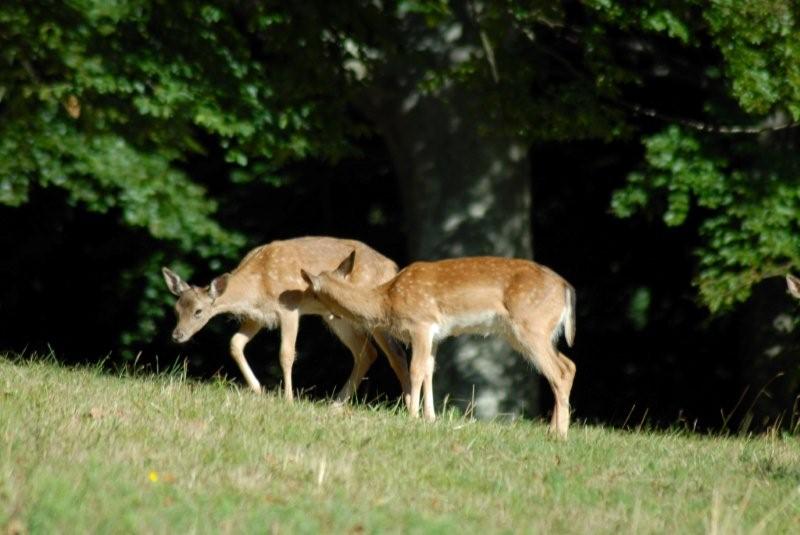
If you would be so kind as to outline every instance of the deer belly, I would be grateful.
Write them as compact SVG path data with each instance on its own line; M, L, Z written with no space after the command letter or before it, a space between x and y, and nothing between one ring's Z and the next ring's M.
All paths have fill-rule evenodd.
M470 313L447 317L442 321L432 326L431 331L434 341L437 341L450 336L456 336L464 334L476 334L486 336L498 334L502 332L504 323L500 315L492 310L484 312Z
M260 310L250 316L250 318L260 324L264 328L270 330L274 329L280 325L280 321L279 317L277 313L273 311L260 311Z

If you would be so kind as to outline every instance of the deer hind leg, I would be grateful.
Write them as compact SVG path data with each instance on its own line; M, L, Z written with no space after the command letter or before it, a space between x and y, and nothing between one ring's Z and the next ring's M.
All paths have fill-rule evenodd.
M549 430L561 438L566 438L570 421L569 397L574 379L576 368L573 362L557 351L551 340L552 329L546 328L539 328L529 322L522 322L514 327L509 340L526 358L532 362L549 383L555 400L555 405Z
M576 371L576 365L567 357L554 349L557 358L560 363L558 367L563 379L561 386L561 391L566 402L566 409L560 408L554 411L551 420L550 430L554 432L562 428L564 429L568 428L570 416L569 411L569 399ZM558 394L553 390L554 397Z
M255 322L251 321L244 321L240 327L239 331L230 339L230 352L232 357L238 366L242 374L250 389L258 393L262 391L261 385L249 365L244 354L244 349L247 344L260 330L261 326Z
M426 406L430 405L426 410L426 418L431 419L435 417L432 412L433 408L431 377L429 379L429 371L432 372L432 351L433 341L431 331L427 325L418 329L417 332L412 333L412 356L410 366L411 396L409 408L412 417L416 418L419 417L420 394L423 382L426 382Z
M344 404L349 400L357 389L364 376L376 359L377 351L370 342L367 334L346 321L334 319L325 321L333 332L351 352L354 360L354 365L348 380L339 392L335 400L335 404Z
M293 401L292 369L296 354L296 342L299 325L299 312L295 310L281 312L279 315L281 335L281 343L279 357L283 374L284 392L284 398L289 402Z
M405 353L398 343L381 330L377 330L373 334L374 339L386 356L390 365L400 381L403 393L403 400L406 407L409 408L411 399L411 386L409 369Z

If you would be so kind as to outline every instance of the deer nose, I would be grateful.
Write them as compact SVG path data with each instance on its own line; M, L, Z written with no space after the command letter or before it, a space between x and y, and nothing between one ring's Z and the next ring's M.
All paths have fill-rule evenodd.
M184 336L182 331L177 329L175 329L172 334L172 338L174 342L180 342L183 340Z

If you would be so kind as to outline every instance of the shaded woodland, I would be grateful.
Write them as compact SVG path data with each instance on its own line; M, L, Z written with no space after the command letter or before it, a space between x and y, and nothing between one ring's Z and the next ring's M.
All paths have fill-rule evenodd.
M294 5L266 2L81 2L4 2L0 14L0 351L51 354L68 363L106 362L109 367L133 365L162 370L185 362L191 377L240 376L227 351L234 320L217 317L185 347L170 343L174 299L164 286L159 267L166 264L199 286L234 266L248 249L273 240L305 235L327 235L360 239L398 262L482 254L533 258L561 274L578 289L577 344L567 352L579 366L572 401L575 418L618 425L680 425L700 429L762 429L777 422L790 427L800 418L800 306L786 294L782 274L800 267L800 184L797 121L800 115L800 16L791 3L751 0L703 5L691 1L603 2L304 2ZM469 337L443 345L437 360L437 391L463 410L476 388L507 397L498 412L537 416L552 403L534 372L504 345ZM348 352L311 316L302 320L294 385L316 399L329 396L345 381L352 363ZM246 349L252 368L269 389L279 386L278 332L262 332ZM400 389L385 359L378 360L359 391L362 400L395 399ZM498 377L475 372L485 358L505 364Z

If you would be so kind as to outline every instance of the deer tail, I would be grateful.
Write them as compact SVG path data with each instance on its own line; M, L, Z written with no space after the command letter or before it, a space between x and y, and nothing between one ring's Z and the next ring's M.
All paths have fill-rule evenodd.
M576 319L575 315L576 301L576 290L570 285L565 283L565 302L560 319L553 334L553 340L554 346L559 336L563 332L564 336L569 347L573 347L576 329Z

